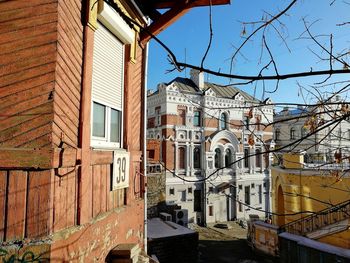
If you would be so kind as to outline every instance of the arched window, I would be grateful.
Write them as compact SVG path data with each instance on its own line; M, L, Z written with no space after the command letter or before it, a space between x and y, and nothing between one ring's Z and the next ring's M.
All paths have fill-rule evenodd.
M216 150L215 148L215 168L221 168L221 151L218 147Z
M227 128L227 117L226 113L221 113L220 118L220 129L222 129L222 130Z
M290 139L293 140L296 138L295 129L294 127L290 129Z
M277 129L275 131L275 141L281 140L280 139L280 131L281 130Z
M178 150L178 154L179 158L178 165L179 169L185 169L185 149L184 147L180 147Z
M228 168L231 166L232 162L232 153L230 149L228 149L230 148L226 149L225 154L225 167Z
M193 158L194 168L199 169L201 168L200 153L200 149L199 147L195 147L194 149Z

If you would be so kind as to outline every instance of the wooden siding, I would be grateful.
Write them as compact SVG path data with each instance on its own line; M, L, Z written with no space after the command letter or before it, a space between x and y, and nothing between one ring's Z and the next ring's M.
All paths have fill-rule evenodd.
M92 205L93 217L95 217L102 213L106 212L125 205L126 197L124 189L117 190L111 191L112 161L112 156L111 152L96 151L92 153L92 165L90 170L92 177L92 196L91 201Z
M55 174L54 183L53 206L53 231L55 232L75 225L76 221L77 201L77 173L76 168L72 167L70 168L64 168L58 169Z
M50 171L31 172L20 170L14 171L0 171L0 209L1 213L0 224L0 241L6 241L19 240L28 237L41 237L49 234L50 200Z
M31 147L36 148L51 145L51 132L53 105L54 76L57 45L57 0L30 0L28 1L8 1L0 3L0 119L0 147Z
M63 147L72 146L77 146L79 138L79 123L80 99L82 72L83 32L83 27L81 21L81 1L75 0L58 0L58 31L56 77L55 94L54 107L53 144L57 146L63 141Z
M143 97L143 75L144 66L142 62L143 56L142 49L138 47L136 59L136 63L130 62L127 64L127 68L126 70L127 74L126 89L126 94L125 98L126 102L127 114L125 129L124 133L127 137L127 145L130 150L139 150L142 148L141 145L142 130L141 126L143 122L142 121L144 116L142 116L143 111L141 102Z

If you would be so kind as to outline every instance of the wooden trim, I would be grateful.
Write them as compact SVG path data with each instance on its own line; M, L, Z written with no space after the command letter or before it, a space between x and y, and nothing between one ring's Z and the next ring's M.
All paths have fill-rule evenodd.
M187 1L180 1L182 2L178 4L169 10L159 17L159 19L155 21L143 31L141 32L140 37L141 44L144 45L151 39L151 35L156 35L158 34L173 23L182 16L188 11L190 10L191 6Z
M209 6L209 0L183 0L181 1L154 1L150 4L153 4L153 9L169 8L171 9L159 16L159 13L154 16L153 13L151 13L155 19L151 25L147 27L147 32L143 31L141 32L140 37L141 44L144 45L151 39L151 34L156 35L158 34L173 23L188 11L192 8L200 6ZM230 4L230 0L213 0L211 5L223 5ZM151 3L144 4L146 5Z
M163 0L159 1L151 1L151 4L153 4L153 7L157 9L172 8L176 5L178 1L170 0ZM194 7L204 6L208 6L209 5L209 1L207 0L194 0L196 1L192 1ZM230 0L212 0L212 5L223 5L230 4ZM143 2L148 2L143 4L150 4L148 0L144 0Z
M39 169L48 169L66 167L72 167L76 165L81 156L81 150L73 148L57 148L41 149L19 148L2 148L0 151L0 168L11 169L32 169L30 168Z

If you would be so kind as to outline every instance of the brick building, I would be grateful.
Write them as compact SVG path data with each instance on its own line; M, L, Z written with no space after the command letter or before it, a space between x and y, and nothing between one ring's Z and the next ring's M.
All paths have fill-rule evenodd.
M160 152L161 159L166 169L166 201L168 205L177 204L188 212L188 221L197 223L223 221L239 218L247 219L249 214L258 214L265 217L264 212L251 209L269 210L269 167L270 157L262 154L266 147L270 147L272 135L272 126L263 127L273 119L273 106L268 103L260 107L252 107L262 103L243 91L231 86L220 86L213 83L204 82L204 74L192 69L191 79L177 78L167 84L158 84L158 90L148 96L148 119L147 138L150 142L156 140L161 141ZM154 142L149 152L154 151ZM247 203L251 208L241 204ZM210 179L204 180L205 176Z
M28 1L1 1L0 6L0 227L1 259L25 260L25 254L32 260L66 262L70 261L91 262L104 262L110 252L118 257L118 247L125 250L128 246L133 253L143 246L145 237L143 184L145 140L145 77L147 53L147 43L151 36L140 28L147 27L147 31L155 35L164 29L191 8L204 3L185 3L179 4L175 1L140 1L118 0L112 1L90 0L32 0ZM168 8L167 12L159 13L157 8ZM213 4L226 2L213 0ZM150 25L146 16L152 19Z

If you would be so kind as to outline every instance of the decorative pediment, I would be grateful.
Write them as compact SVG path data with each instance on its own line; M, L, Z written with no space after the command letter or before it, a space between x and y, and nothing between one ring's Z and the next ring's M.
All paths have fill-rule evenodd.
M216 97L216 93L211 89L210 88L205 91L205 95L210 96Z

